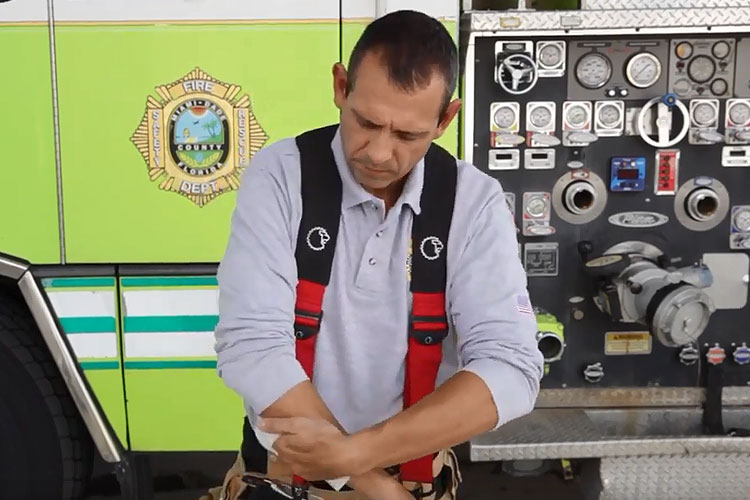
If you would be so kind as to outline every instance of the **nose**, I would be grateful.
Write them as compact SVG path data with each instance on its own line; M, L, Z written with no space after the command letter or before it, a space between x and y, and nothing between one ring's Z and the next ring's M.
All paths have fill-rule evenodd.
M390 135L387 131L379 131L372 135L366 149L366 154L374 166L388 162L392 156L392 142Z

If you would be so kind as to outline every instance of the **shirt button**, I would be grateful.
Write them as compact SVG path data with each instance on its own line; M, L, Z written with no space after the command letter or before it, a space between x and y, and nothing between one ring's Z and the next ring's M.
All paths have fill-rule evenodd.
M375 265L376 263L377 262L375 258L370 258L368 262L371 266Z
M383 232L382 230L377 232L376 233L376 237L379 238L382 236Z

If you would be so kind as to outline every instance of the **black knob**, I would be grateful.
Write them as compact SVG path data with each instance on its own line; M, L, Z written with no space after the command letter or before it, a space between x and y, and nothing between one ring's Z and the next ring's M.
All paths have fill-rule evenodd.
M580 255L584 262L588 260L588 256L593 252L594 247L592 242L587 240L583 240L578 243L577 248Z

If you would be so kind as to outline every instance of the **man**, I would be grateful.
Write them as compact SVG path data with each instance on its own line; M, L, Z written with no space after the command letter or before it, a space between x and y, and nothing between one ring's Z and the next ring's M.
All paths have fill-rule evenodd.
M420 218L432 160L424 160L433 141L443 134L459 110L460 100L452 100L457 78L457 50L449 34L438 21L415 11L398 11L371 22L354 48L347 70L341 63L333 66L334 103L340 111L340 124L328 140L318 140L317 148L332 155L341 185L340 215L330 275L322 301L323 316L315 340L313 377L309 377L295 342L299 286L295 247L323 250L333 237L319 226L300 236L303 204L325 201L302 199L301 142L286 138L259 151L243 176L226 253L219 267L220 319L216 332L219 376L242 397L257 435L277 434L268 474L275 478L296 475L310 481L347 477L352 493L315 493L330 498L409 499L416 483L404 483L393 467L423 457L434 457L435 476L449 466L453 470L439 497L453 499L457 478L453 456L444 450L529 412L534 406L544 363L535 343L536 321L529 304L524 273L518 258L516 232L499 183L469 164L450 158L455 195L433 204L437 207L454 202L452 218L425 221L450 224L447 242L434 236L412 246L413 221ZM415 248L428 260L445 257L444 312L451 329L440 352L436 389L404 409L406 367L410 346L410 310L418 295L408 293Z

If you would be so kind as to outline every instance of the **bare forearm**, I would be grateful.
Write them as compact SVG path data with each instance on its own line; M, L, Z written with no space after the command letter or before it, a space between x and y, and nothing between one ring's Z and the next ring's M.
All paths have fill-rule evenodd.
M346 432L320 397L313 385L308 380L294 387L261 413L261 417L270 418L303 417L326 420L337 427L342 433L346 434ZM383 499L394 498L393 489L400 486L382 469L375 468L362 474L354 476L348 481L351 487L373 499Z
M432 393L410 408L382 423L352 436L353 440L357 441L358 448L366 451L363 467L385 467L405 462L462 443L474 436L492 429L498 421L498 414L490 392L483 380L473 373L462 371L457 373Z

